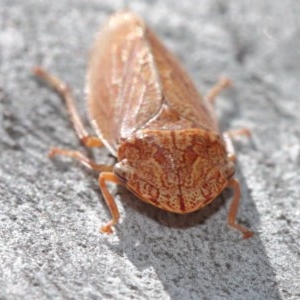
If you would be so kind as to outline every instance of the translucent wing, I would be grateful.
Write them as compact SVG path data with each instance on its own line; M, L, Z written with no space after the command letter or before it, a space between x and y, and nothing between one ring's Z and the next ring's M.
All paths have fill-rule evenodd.
M180 116L192 122L192 127L199 127L203 129L213 130L218 132L218 124L211 104L201 97L189 76L169 50L166 48L150 29L147 29L147 37L153 54L160 78L164 99L171 108L178 112Z
M145 25L140 19L130 12L121 12L110 17L103 29L98 34L92 53L89 71L87 81L88 103L88 107L91 124L100 138L112 154L116 155L117 146L120 140L124 139L155 115L161 106L162 100L161 88L155 62L148 42L145 36Z

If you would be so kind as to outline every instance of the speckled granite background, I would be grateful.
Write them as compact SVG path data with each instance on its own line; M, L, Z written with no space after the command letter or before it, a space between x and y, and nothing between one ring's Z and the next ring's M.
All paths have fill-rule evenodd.
M41 64L68 82L72 87L84 116L84 80L89 50L95 33L108 15L125 6L122 1L80 0L59 1L17 0L0 0L0 299L300 299L300 223L300 121L299 117L300 105L299 87L300 73L300 2L294 0L236 1L214 0L192 1L127 1L130 8L142 16L161 38L183 62L201 91L206 92L220 76L225 74L234 80L235 86L218 97L217 108L223 129L247 127L254 133L251 140L240 138L236 143L239 161L238 177L241 182L243 193L238 220L256 232L252 239L242 240L239 233L226 227L226 217L231 195L227 190L207 208L187 216L179 216L163 212L139 201L123 188L110 187L120 207L122 219L113 236L98 234L98 227L109 219L109 214L98 188L96 174L67 159L48 160L46 151L53 146L82 150L72 129L59 97L31 76L30 69L37 64ZM89 154L99 162L112 163L113 159L106 150L99 150Z

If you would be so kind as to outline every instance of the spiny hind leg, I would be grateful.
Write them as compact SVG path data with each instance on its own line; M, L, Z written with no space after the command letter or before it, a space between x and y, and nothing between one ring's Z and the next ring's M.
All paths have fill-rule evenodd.
M39 78L40 78L50 85L61 97L64 101L72 123L76 133L82 144L87 147L101 147L104 145L99 138L94 136L90 136L87 132L79 115L75 106L74 99L71 92L70 88L62 81L58 78L49 73L42 68L38 66L33 69L33 73Z

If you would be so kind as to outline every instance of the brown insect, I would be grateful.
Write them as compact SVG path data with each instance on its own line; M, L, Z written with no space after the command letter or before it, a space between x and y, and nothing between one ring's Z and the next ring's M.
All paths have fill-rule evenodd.
M246 129L221 134L214 112L214 99L220 91L230 83L228 79L221 79L204 98L200 96L190 78L176 59L139 17L128 11L122 11L111 16L97 36L93 49L87 77L88 107L90 122L98 137L88 135L76 110L71 92L65 84L39 67L35 68L34 73L48 82L64 99L77 135L85 147L106 147L119 160L114 166L98 165L79 152L55 148L50 151L50 156L63 155L75 158L88 167L100 172L99 185L113 219L101 228L101 232L112 233L112 227L119 221L119 212L114 199L107 189L107 181L125 185L131 191L142 200L164 210L181 214L189 213L200 209L210 203L227 187L233 188L234 194L228 217L228 224L242 232L244 238L249 238L254 234L243 226L236 223L236 217L240 195L240 188L238 180L234 178L236 159L230 137L237 134L249 134Z

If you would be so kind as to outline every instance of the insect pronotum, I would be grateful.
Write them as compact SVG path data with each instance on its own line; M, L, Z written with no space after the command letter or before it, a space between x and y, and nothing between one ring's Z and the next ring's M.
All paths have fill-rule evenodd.
M228 224L241 232L244 238L250 238L254 233L236 222L236 218L240 196L240 188L238 180L234 178L236 158L230 137L237 134L248 134L246 129L221 134L214 112L214 100L221 90L231 83L226 79L220 80L205 97L201 97L190 78L176 59L139 17L128 11L122 11L111 16L97 36L92 53L87 76L87 104L90 122L97 136L90 136L85 129L76 109L70 89L60 80L39 67L34 68L35 74L50 84L64 99L73 125L82 144L87 147L107 147L118 161L114 166L98 165L79 152L55 148L50 151L50 157L57 155L69 156L78 160L89 168L100 172L99 179L100 188L113 218L101 228L102 232L111 233L114 225L118 223L119 213L115 200L107 189L107 181L124 185L140 199L164 210L180 214L189 213L200 209L210 203L227 187L231 187L234 193L228 216Z

